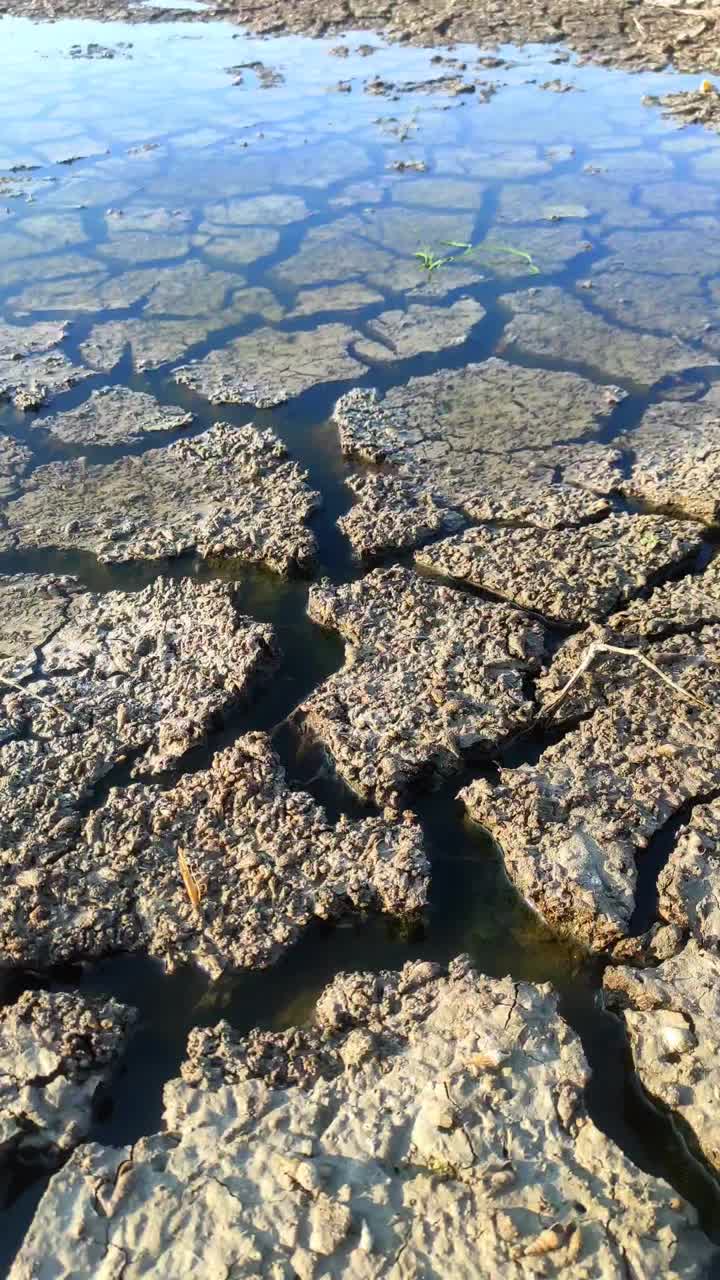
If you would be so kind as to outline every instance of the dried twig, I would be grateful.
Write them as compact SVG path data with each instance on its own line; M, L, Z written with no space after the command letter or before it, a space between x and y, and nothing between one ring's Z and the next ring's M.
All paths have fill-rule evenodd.
M553 703L538 718L543 720L552 718L582 675L587 672L596 658L603 653L612 653L635 659L655 674L667 685L682 697L711 712L718 711L709 704L695 696L664 674L659 667L642 654L636 650L598 641L590 644L576 670L562 689Z
M182 849L178 851L178 860L180 872L191 904L199 914L202 897L200 886L194 874L191 869L184 851Z
M642 0L642 4L662 9L669 13L695 17L707 17L716 19L720 18L720 7L688 8L684 7L669 5L662 0Z
M73 716L66 711L65 709L54 703L44 696L32 691L25 686L4 676L0 676L0 685L13 689L31 699L41 702L49 709L71 721L73 720Z

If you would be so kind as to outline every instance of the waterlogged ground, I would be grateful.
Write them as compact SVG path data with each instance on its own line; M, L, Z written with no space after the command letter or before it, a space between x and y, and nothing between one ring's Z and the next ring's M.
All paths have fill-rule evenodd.
M65 21L44 26L6 17L0 24L0 107L6 126L0 146L0 304L4 325L53 325L46 349L67 358L43 403L33 410L12 390L18 335L0 335L1 382L10 388L0 411L0 431L20 445L2 475L4 502L10 502L44 463L82 458L104 465L194 435L220 420L272 427L324 498L310 525L319 539L318 570L341 582L360 573L336 521L352 504L345 480L363 469L343 459L330 413L338 396L355 386L389 389L437 369L457 369L495 354L529 369L572 371L627 393L603 426L603 442L633 428L648 403L698 397L719 375L720 147L712 134L674 128L641 98L695 84L687 77L580 69L552 48L432 51L387 47L371 33L330 40L249 38L222 23L153 26ZM192 971L164 978L151 962L118 958L84 972L7 977L8 1000L25 984L107 992L140 1007L140 1027L94 1128L102 1141L128 1142L159 1127L162 1083L177 1072L190 1027L228 1017L240 1030L301 1022L323 985L340 969L396 967L411 956L446 960L467 950L484 973L555 982L597 1074L590 1093L594 1117L644 1169L660 1173L699 1206L706 1231L720 1232L720 1197L666 1120L652 1110L627 1072L620 1025L596 1007L596 968L550 934L514 895L490 840L460 820L457 777L445 791L417 802L433 859L431 903L424 925L408 936L384 919L315 930L276 969L212 984ZM92 590L139 589L160 573L237 579L245 611L276 626L285 661L272 685L189 762L195 769L245 728L272 729L293 781L308 787L334 813L360 807L283 722L295 706L342 662L342 642L305 618L306 584L232 566L217 569L189 553L171 562L112 565L68 537L63 550L5 539L0 569L69 572ZM237 341L256 384L284 391L275 407L215 403L212 377L174 378L173 371ZM106 387L130 388L191 419L150 430L72 414ZM34 1170L7 1172L1 1255L7 1269L43 1188ZM652 914L653 874L649 861L646 887L641 907ZM539 398L538 419L554 407ZM539 455L557 442L540 438Z

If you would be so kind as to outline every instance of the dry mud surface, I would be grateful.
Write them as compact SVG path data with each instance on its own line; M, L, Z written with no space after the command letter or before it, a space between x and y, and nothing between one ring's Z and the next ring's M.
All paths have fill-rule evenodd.
M0 861L8 923L12 917L14 896L33 890L35 869L62 856L76 841L81 823L80 809L99 780L129 758L141 770L169 769L190 747L200 742L228 709L245 699L257 681L278 666L278 652L272 629L240 614L234 603L232 587L159 580L142 592L94 594L80 590L75 580L26 575L0 578L0 604L13 621L3 637L0 718ZM22 935L41 921L27 917L13 944L9 923L7 945L22 945Z
M698 805L681 831L669 858L658 879L658 912L662 918L682 929L685 934L694 938L701 947L717 952L720 948L720 804L716 798L706 805Z
M170 1280L209 1274L299 1278L447 1275L473 1280L480 1275L522 1278L564 1272L594 1280L630 1273L642 1280L703 1276L711 1253L690 1209L665 1183L642 1172L591 1122L583 1096L589 1072L578 1038L558 1015L550 988L480 977L462 957L445 973L437 966L415 961L398 972L342 974L319 996L313 1026L299 1032L255 1033L239 1040L227 1024L192 1033L180 1077L166 1084L163 1130L123 1149L86 1145L52 1179L11 1272L11 1280L161 1273Z
M576 688L559 713L568 717L585 717L557 743L544 751L536 764L501 770L499 784L475 781L461 794L470 816L488 829L501 843L509 876L532 905L557 929L571 933L593 949L626 953L635 900L637 862L653 836L688 803L713 793L720 785L715 728L720 694L719 667L720 629L706 625L692 634L672 636L653 645L649 655L665 675L704 703L691 702L666 685L659 676L629 656L608 655ZM623 643L623 637L612 631L612 618L607 629L597 628L571 639L554 660L549 675L538 684L548 710L594 638Z
M52 1168L87 1136L91 1127L94 1097L124 1050L136 1013L114 1000L89 999L74 994L25 991L13 1005L0 1009L0 1165L17 1158L40 1160Z
M505 605L485 603L428 581L400 567L374 571L357 583L337 587L326 581L311 588L308 609L312 620L338 631L346 641L345 666L318 687L294 714L299 723L325 745L339 774L357 794L391 810L401 807L404 794L413 785L429 785L460 769L464 755L488 755L530 722L533 707L525 692L525 676L537 671L544 652L544 630L539 623Z
M585 528L553 531L519 528L473 528L415 553L415 562L425 569L481 587L517 605L534 610L552 620L571 625L606 616L614 607L643 590L656 576L688 560L700 549L700 539L694 526L656 516L612 515Z
M194 549L202 556L231 557L265 566L279 573L306 572L313 564L317 542L304 522L318 505L321 497L306 485L304 473L288 459L286 448L271 431L219 422L197 437L106 464L88 464L84 458L40 467L23 483L21 496L0 511L0 549L53 548L87 550L106 563L172 558Z
M81 164L31 179L0 178L8 222L0 285L16 321L0 325L0 549L14 567L70 565L94 583L139 587L171 557L185 558L145 589L99 593L53 573L0 576L0 968L163 969L174 1035L178 984L224 979L209 989L213 1007L299 942L301 1000L251 1017L263 1026L302 1020L316 941L324 973L360 939L449 956L457 885L498 880L509 949L489 953L480 891L453 922L487 963L562 976L575 999L594 1000L597 977L511 894L487 845L460 827L451 797L498 839L509 878L554 932L570 935L616 967L607 970L604 993L625 1019L640 1082L717 1168L715 987L720 943L720 557L704 569L718 521L717 160L710 137L677 133L622 85L592 122L576 65L524 82L525 64L447 49L407 77L325 55L372 56L373 48L319 45L302 67L302 111L292 44L277 59L213 68L158 114L105 104L68 140L62 104L57 117L25 120L28 155L45 165ZM13 1277L700 1277L712 1249L682 1196L626 1156L642 1125L629 1122L623 1150L600 1131L578 1039L547 988L477 976L466 962L339 976L319 999L313 1022L239 1037L226 1023L191 1035L180 1077L166 1087L164 1129L120 1151L84 1145L51 1182L13 1271ZM560 9L552 0L438 10L346 1L321 13L313 1L210 6L199 14L93 1L8 4L43 20L86 11L99 17L207 22L218 15L265 32L386 27L396 40L560 40L587 57L641 67L718 60L715 13L608 1ZM114 1002L28 991L0 1017L0 1155L56 1166L87 1138L100 1086L122 1055L133 1011ZM311 468L358 560L414 551L414 564L362 573L340 538L312 517L321 497L279 437ZM266 726L290 688L303 701L271 734L247 731L253 691L278 672L257 720ZM698 90L659 108L714 128L718 95ZM537 106L537 137L519 109L494 138L505 90ZM629 655L603 653L555 706L591 643L625 646ZM273 628L240 614L238 589L288 638L286 667ZM333 573L305 588L247 572ZM429 818L402 807L450 778ZM62 56L104 63L108 50L92 44ZM460 249L440 270L422 269L425 253ZM142 69L138 44L109 50ZM429 852L443 844L432 885Z
M666 402L648 407L636 430L616 440L617 447L626 446L632 450L633 460L629 479L617 485L627 494L657 506L669 507L696 519L716 524L720 515L720 500L716 497L720 480L720 397L714 385L700 401L685 403Z
M24 871L12 870L0 922L0 957L14 964L47 965L78 957L97 957L113 951L148 951L171 969L191 960L215 977L226 968L259 967L275 961L313 918L333 918L348 909L380 908L395 915L414 915L425 905L429 871L419 827L411 816L391 826L379 817L353 822L343 818L333 827L309 794L292 790L265 734L250 734L215 755L208 769L181 776L171 788L140 783L110 792L107 801L88 816L67 854L62 859L26 854Z
M364 462L383 465L383 474L353 477L348 481L358 501L340 524L359 557L414 546L430 533L456 528L462 515L475 520L511 519L549 529L585 523L609 510L605 499L587 489L558 482L558 473L581 457L595 458L591 446L624 393L616 387L597 386L576 374L521 368L493 358L482 363L414 378L379 397L376 391L356 389L339 398L333 414L343 454ZM598 445L598 486L609 492L616 478L615 453Z
M610 1004L621 1011L627 1027L636 1071L647 1092L686 1125L694 1143L715 1171L720 1170L720 1133L718 1126L716 1099L720 1082L718 1019L720 1012L720 958L715 950L706 950L692 938L681 953L666 960L654 969L638 970L633 968L611 967L605 973L604 986Z

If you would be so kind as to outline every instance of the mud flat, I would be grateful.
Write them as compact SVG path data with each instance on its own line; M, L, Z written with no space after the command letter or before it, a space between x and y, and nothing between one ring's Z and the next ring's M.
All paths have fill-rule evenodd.
M59 393L67 390L90 375L91 371L73 363L60 348L68 330L64 324L45 322L24 327L3 323L0 327L0 401L9 400L19 409L37 409Z
M544 751L537 764L502 770L498 786L480 779L460 793L470 816L484 825L500 842L509 875L525 898L558 930L568 932L593 949L623 955L642 951L642 939L628 939L636 898L637 864L653 835L688 803L712 793L720 784L715 727L720 690L717 663L720 629L706 625L692 634L672 636L651 646L647 656L690 697L684 697L632 657L608 654L596 670L584 676L560 711L571 725L574 717L586 716L557 743ZM593 631L571 639L555 658L548 677L538 683L542 706L548 712L591 641L605 635ZM670 926L656 946L677 949L679 930Z
M573 625L607 615L612 609L638 593L656 577L689 560L702 545L695 526L657 516L617 514L584 528L554 531L519 528L472 528L415 553L415 562L423 568L481 587L515 603L564 624Z
M428 352L438 351L461 344L466 340L471 330L486 314L483 306L469 298L461 299L450 305L440 308L411 303L405 311L389 311L368 322L366 327L369 339L362 339L355 343L356 353L371 364L412 357Z
M410 786L429 786L460 768L465 755L490 753L530 721L533 709L523 687L526 674L537 671L544 651L544 631L540 624L505 605L485 603L422 579L406 569L375 570L357 583L336 587L327 581L311 588L307 610L314 621L338 631L347 642L345 666L312 693L295 712L297 722L324 743L340 776L360 795L392 811L402 807L403 797Z
M308 794L292 790L265 734L250 734L215 755L208 769L182 775L171 789L140 783L111 791L106 802L89 814L69 854L60 860L37 857L9 885L0 923L0 954L6 962L47 966L68 959L97 957L115 951L147 951L170 969L192 961L215 977L226 968L258 967L275 961L313 918L332 918L348 910L381 909L393 914L413 916L425 906L429 869L418 824L410 817L391 826L379 817L352 822L342 818L334 828Z
M152 396L121 387L106 387L92 392L89 399L75 409L37 420L37 425L64 442L79 445L113 445L134 442L153 432L174 431L192 424L192 414L170 407L160 405Z
M19 575L0 579L1 607L13 620L3 639L0 729L1 783L0 861L8 921L14 914L13 902L35 883L36 869L63 856L78 839L82 805L89 800L98 781L123 762L134 763L143 772L171 767L191 746L201 742L223 713L248 696L255 682L278 666L278 651L272 629L241 615L234 604L232 589L222 585L158 580L142 592L97 595L81 591L72 579ZM27 917L14 945L40 925L40 917Z
M319 494L309 489L298 466L288 460L287 451L271 431L217 423L201 435L105 465L89 465L84 458L38 468L23 485L23 494L4 508L5 526L0 532L0 547L5 550L47 547L88 551L105 563L172 558L194 549L202 556L228 557L263 565L280 573L308 570L313 564L317 542L304 522L320 502Z
M597 369L603 376L626 380L647 388L668 374L713 363L709 353L698 351L674 337L660 337L609 324L604 318L558 288L531 288L523 293L503 295L499 300L513 316L501 337L500 351L532 357L551 358Z
M628 1032L636 1071L649 1095L671 1111L691 1135L693 1142L716 1171L720 1168L720 1139L715 1101L720 1080L718 1064L718 980L720 976L720 958L715 950L705 950L692 938L682 951L650 971L611 966L605 973L604 986L609 1003L622 1012Z
M609 491L616 473L613 451L593 445L607 418L625 394L615 387L600 387L574 374L518 368L495 358L482 363L410 379L406 385L390 389L382 399L373 390L352 390L337 402L333 414L343 454L372 464L383 464L385 474L349 480L358 501L340 524L359 556L412 546L429 533L457 527L463 516L476 520L513 519L549 529L582 523L608 511L607 500L588 489L554 481L557 472L587 453L601 467L600 483Z
M713 1251L696 1227L694 1212L662 1181L638 1170L589 1118L583 1097L589 1071L578 1039L559 1016L549 988L479 977L462 957L444 973L438 966L415 962L394 973L340 975L321 995L309 1030L236 1038L227 1024L192 1033L181 1075L165 1087L164 1129L124 1149L83 1146L52 1179L11 1272L11 1280L50 1276L43 1259L52 1259L53 1277L91 1277L111 1263L139 1276L159 1267L170 1280L195 1273L198 1239L205 1240L203 1267L280 1277L417 1275L432 1269L458 1277L543 1275L562 1267L598 1280L631 1268L638 1277L702 1277Z
M93 1105L99 1086L106 1081L125 1047L135 1016L135 1011L113 1000L89 999L74 994L25 991L13 1005L0 1009L0 1165L17 1158L53 1167L88 1135L91 1128Z
M212 404L243 403L265 408L278 405L318 384L360 376L366 367L351 355L349 348L358 336L348 326L335 323L320 326L311 332L288 333L262 328L211 353L203 359L176 369L173 375L177 382L205 396Z

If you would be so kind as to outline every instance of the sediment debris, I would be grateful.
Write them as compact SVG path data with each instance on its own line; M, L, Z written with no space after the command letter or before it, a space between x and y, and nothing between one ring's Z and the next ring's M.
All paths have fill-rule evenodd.
M350 347L360 336L346 325L332 323L319 326L310 332L302 331L288 333L263 327L211 353L203 359L175 369L173 375L175 381L205 396L212 404L245 403L264 408L280 404L323 382L341 381L363 373L366 366L350 354Z
M481 779L460 793L470 816L488 829L502 849L508 874L526 899L554 927L593 948L628 955L630 922L635 906L636 864L654 834L690 801L713 793L720 785L717 751L717 711L720 706L720 628L716 624L687 635L672 636L652 646L649 657L688 697L670 688L654 673L631 657L609 654L578 683L561 710L567 719L587 716L557 744L546 749L536 764L501 770L498 786ZM567 679L577 669L579 654L604 630L594 627L562 648L538 688L543 710L549 713Z
M92 1125L94 1097L123 1052L136 1012L112 999L105 1001L62 992L25 991L14 1004L0 1008L0 1164L11 1159L53 1167L86 1137Z
M0 528L0 547L4 550L38 547L86 550L105 563L172 558L193 550L202 556L231 557L265 566L281 574L308 571L314 562L317 541L304 523L320 503L320 495L306 486L304 473L288 457L285 447L271 431L218 422L200 435L107 464L88 464L84 458L39 467L22 486L22 495L4 507L5 527Z
M464 1278L499 1275L519 1280L563 1268L598 1280L631 1268L638 1277L701 1278L714 1252L697 1227L695 1214L666 1183L639 1170L589 1119L583 1095L589 1073L579 1040L559 1016L549 988L482 977L461 957L444 973L438 966L414 961L398 972L339 975L317 1001L315 1029L237 1039L226 1024L192 1033L181 1077L165 1086L164 1129L124 1149L85 1146L52 1178L11 1272L11 1280L27 1280L41 1258L52 1256L56 1279L91 1280L109 1256L136 1270L146 1256L171 1280L186 1276L200 1238L209 1241L203 1264L267 1275L350 1277L438 1274ZM67 1230L68 1205L79 1228L71 1239Z
M649 107L661 107L663 117L675 120L680 128L689 125L702 125L716 132L720 131L720 95L715 85L705 79L698 89L681 91L660 95L646 95L642 102Z
M425 906L429 870L419 825L410 814L392 826L379 817L354 822L343 818L333 827L309 794L291 789L265 734L254 733L215 755L208 769L180 776L171 788L139 783L111 791L106 802L89 815L69 857L28 859L33 868L24 874L13 867L0 914L0 954L7 963L56 963L64 959L141 949L161 959L168 970L192 961L216 977L224 968L261 967L277 959L314 917L333 918L348 910L378 909L411 917Z
M337 587L326 581L310 589L308 611L313 621L339 631L347 643L345 666L317 688L295 713L297 721L325 744L340 775L357 794L391 810L402 807L402 796L410 786L428 786L461 768L463 756L488 754L529 723L533 708L524 691L525 674L536 670L544 652L544 632L540 624L505 605L485 603L423 579L406 569L375 570L361 581Z
M720 1082L718 1019L720 1012L720 957L691 939L680 953L666 960L655 969L640 969L612 966L605 971L603 983L608 1002L622 1013L628 1032L635 1069L643 1086L651 1097L666 1107L687 1126L696 1145L714 1169L720 1171L720 1137L717 1120L717 1095Z
M0 603L15 613L3 641L0 693L0 871L8 920L12 918L15 897L35 888L36 868L52 862L75 844L81 824L80 810L99 781L121 762L142 772L168 770L192 746L200 743L227 710L245 699L257 681L277 666L278 654L272 629L238 613L230 586L158 579L142 592L84 593L72 579L23 575L0 579ZM35 916L27 915L21 932L41 927L42 910Z
M55 322L41 322L27 326L21 326L4 323L0 325L0 401L9 400L20 410L37 409L58 393L67 390L90 375L91 371L74 364L60 348L67 332L67 325Z
M92 392L89 398L77 408L44 418L35 420L35 424L66 443L81 445L112 445L135 442L149 433L178 430L191 424L194 415L172 406L163 406L150 395L123 387L104 387Z
M553 620L570 626L602 617L649 585L656 577L687 561L700 550L701 538L692 525L652 515L630 515L622 513L579 529L553 531L528 528L472 528L415 552L415 562L423 568L480 587Z

